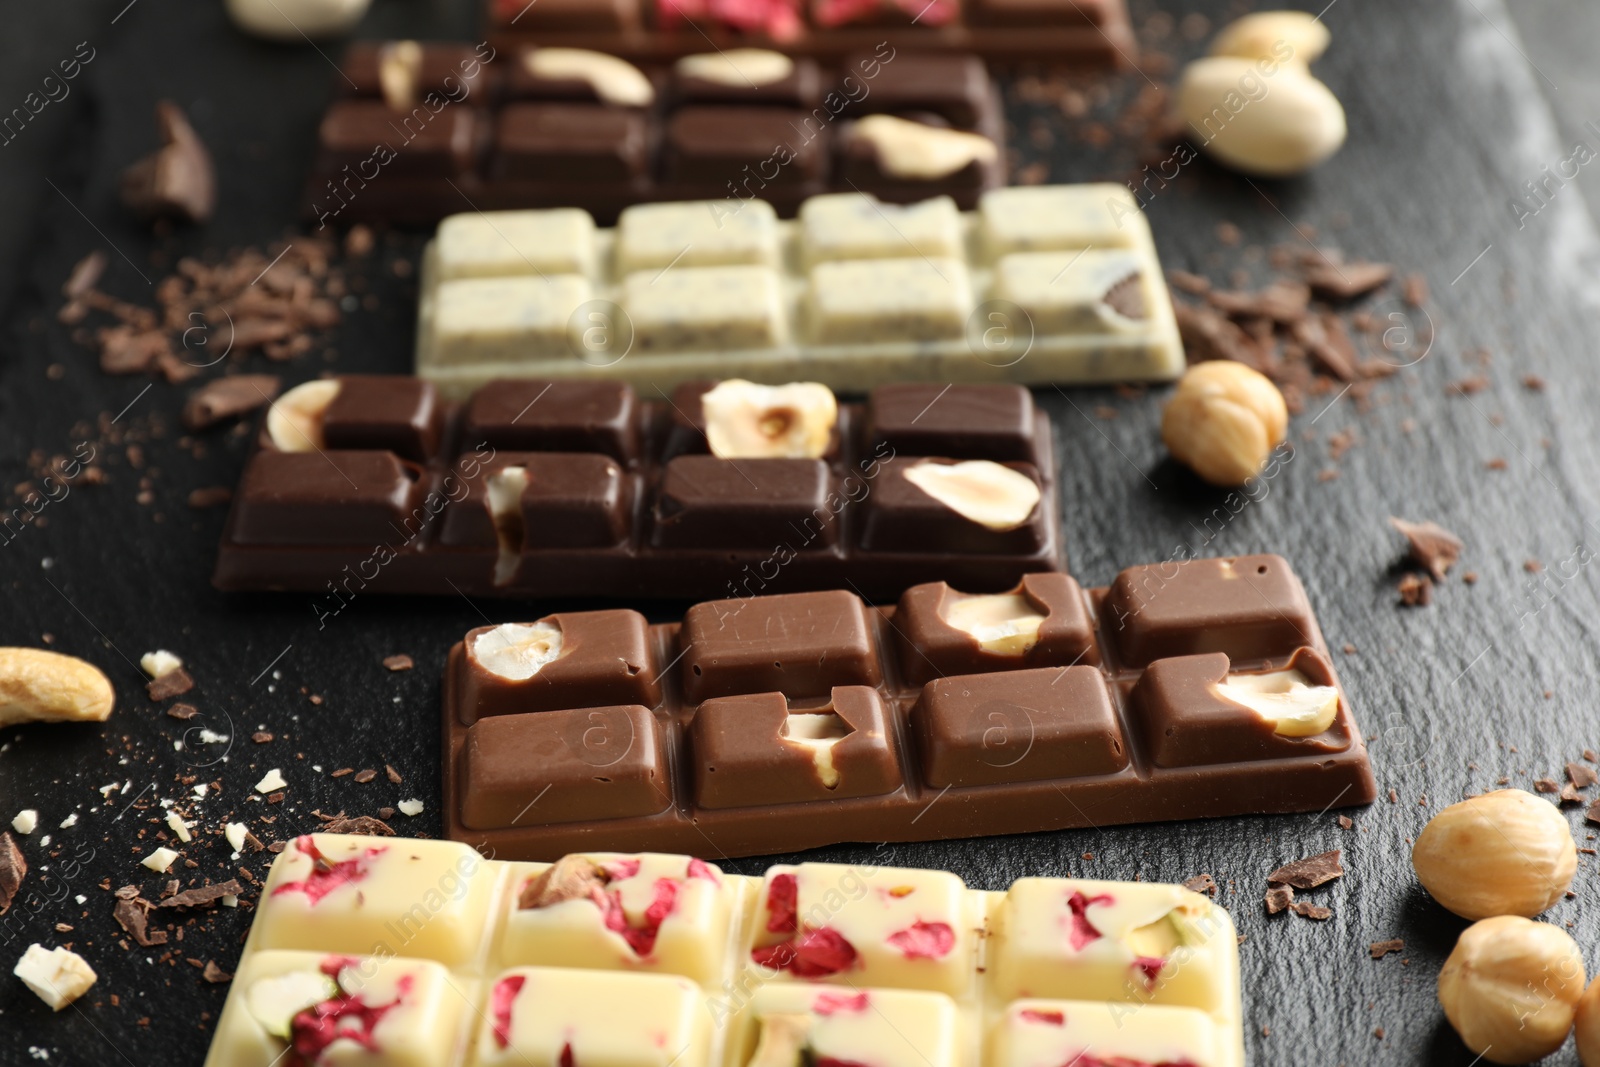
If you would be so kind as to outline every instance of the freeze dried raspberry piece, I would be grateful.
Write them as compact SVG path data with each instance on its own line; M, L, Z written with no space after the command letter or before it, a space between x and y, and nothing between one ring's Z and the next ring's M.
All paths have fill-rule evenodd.
M1074 890L1068 900L1071 916L1071 923L1069 931L1069 943L1074 951L1081 951L1086 945L1104 936L1087 918L1087 909L1092 906L1113 904L1113 898L1108 894L1101 894L1090 898L1080 891Z
M798 930L797 915L798 885L796 874L779 874L771 878L767 902L768 920L765 929L775 933L794 933Z
M941 959L950 952L955 942L954 930L946 923L918 921L910 927L896 932L887 938L888 943L901 952L909 959Z
M792 940L775 945L755 948L751 954L752 960L759 965L775 970L786 971L800 978L822 978L845 971L855 964L858 954L853 945L836 931L828 928L805 931Z
M492 991L491 1008L493 1019L493 1034L497 1047L503 1049L508 1045L510 1038L512 1012L514 1002L526 983L526 976L514 975L502 979L496 983Z
M800 35L802 27L795 0L657 0L658 23L667 28L676 28L687 22L708 21L730 29L751 33L762 33L778 41L792 40Z
M307 896L310 904L314 906L330 893L344 885L361 881L370 873L370 861L385 852L385 848L380 846L367 849L359 856L337 862L331 862L319 851L311 835L303 835L295 840L295 848L312 859L313 866L309 875L302 880L284 883L273 890L273 897L292 892L301 892Z

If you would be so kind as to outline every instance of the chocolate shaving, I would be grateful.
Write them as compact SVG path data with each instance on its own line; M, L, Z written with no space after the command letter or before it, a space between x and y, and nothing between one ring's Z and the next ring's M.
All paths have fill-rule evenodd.
M177 668L147 682L147 692L151 701L158 702L189 692L194 686L194 681L183 668Z
M1391 264L1371 263L1354 263L1342 264L1322 263L1306 268L1305 279L1318 296L1334 301L1348 301L1371 292L1388 283L1396 271Z
M1331 908L1306 902L1296 902L1293 907L1294 913L1304 918L1319 921L1326 920L1332 916Z
M162 358L172 358L171 343L166 333L156 329L137 329L127 324L104 328L98 331L97 338L100 349L100 367L107 374L120 375L146 372Z
M404 780L400 773L391 765L385 764L385 773L388 781L392 784L402 784Z
M1174 310L1187 357L1191 363L1219 359L1231 359L1255 367L1258 362L1251 339L1239 326L1224 315L1212 309L1176 304Z
M26 860L11 833L7 831L0 834L0 915L4 914L12 904L28 871Z
M177 893L162 901L159 906L163 908L174 907L198 907L213 904L226 895L239 896L243 893L242 888L236 879L220 883L215 883Z
M176 217L195 223L209 221L215 205L216 193L215 173L209 153L180 108L170 101L162 100L156 105L156 120L164 143L162 147L126 169L121 176L121 196L124 204L145 218Z
M151 947L167 943L169 938L165 930L148 930L148 911L153 905L137 896L137 887L129 886L117 891L117 901L113 909L113 917L140 947ZM135 894L131 897L123 895L131 890Z
M1276 885L1286 885L1301 889L1309 889L1341 877L1344 873L1340 860L1342 850L1337 849L1289 863L1277 869L1268 876L1268 883Z
M1371 959L1378 960L1391 953L1397 953L1404 950L1404 939L1395 938L1371 943L1369 950Z
M360 784L366 784L372 782L376 777L376 771L371 769L363 769L354 776L354 781Z
M165 711L167 716L178 720L186 721L193 718L198 714L198 710L192 705L180 702L173 705Z
M192 393L181 414L184 425L191 430L200 430L254 411L273 400L278 395L281 380L273 375L250 374L229 376L213 380Z
M1600 774L1591 768L1579 763L1570 762L1565 765L1565 771L1570 781L1575 788L1582 789L1592 786L1600 782Z
M414 660L407 654L396 654L385 658L382 662L387 669L393 672L409 670L414 667Z
M233 977L232 973L224 971L213 961L208 960L205 964L202 973L203 980L209 983L218 984L229 982Z
M369 816L345 817L341 816L325 821L321 828L321 832L343 834L377 836L394 836L394 831L388 824L376 818Z
M1310 296L1310 287L1298 282L1277 281L1256 292L1226 291L1219 290L1208 293L1206 298L1212 306L1232 317L1262 318L1284 325L1291 325L1306 319Z
M62 294L72 301L77 302L96 286L109 263L109 257L105 251L97 249L86 256L75 265L62 288Z
M1277 914L1289 908L1293 900L1294 893L1293 889L1287 886L1277 886L1268 889L1265 894L1264 901L1268 914Z
M1410 558L1429 572L1435 580L1442 581L1451 566L1456 563L1463 549L1463 542L1454 534L1431 521L1413 522L1390 516L1389 523L1408 540Z
M1326 314L1316 317L1305 317L1291 326L1291 335L1327 373L1344 382L1354 381L1360 376L1355 365L1357 354L1348 332L1336 316Z
M1215 894L1217 885L1212 875L1208 873L1201 873L1183 882L1184 887L1194 892Z
M1595 799L1585 811L1585 818L1588 822L1600 825L1600 799Z

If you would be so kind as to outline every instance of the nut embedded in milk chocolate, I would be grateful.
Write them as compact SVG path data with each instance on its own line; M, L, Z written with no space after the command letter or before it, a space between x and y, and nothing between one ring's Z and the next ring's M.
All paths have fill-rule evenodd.
M486 669L480 647L492 628L475 629L449 656L445 682L443 775L447 834L509 856L547 859L598 835L625 848L674 849L698 840L725 855L765 854L855 840L918 840L1232 814L1322 810L1332 803L1369 804L1376 792L1362 739L1312 619L1298 631L1241 629L1228 607L1237 573L1279 570L1279 601L1304 604L1299 584L1277 556L1187 562L1159 568L1179 609L1159 618L1170 653L1131 663L1105 606L1144 569L1128 569L1111 588L1083 590L1066 574L1030 575L1006 593L969 594L941 582L910 588L895 608L869 608L850 590L732 598L693 605L680 623L647 624L634 612L566 613L532 624L563 630L562 646L530 677L508 684ZM1285 716L1270 698L1281 697L1314 705L1316 716ZM1195 615L1185 604L1220 606L1219 613ZM1209 642L1231 651L1189 652ZM571 640L587 628L581 651Z

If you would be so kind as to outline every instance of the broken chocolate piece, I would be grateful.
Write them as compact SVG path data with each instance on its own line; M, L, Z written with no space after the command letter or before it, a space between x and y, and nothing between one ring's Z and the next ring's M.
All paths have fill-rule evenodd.
M1600 775L1595 770L1580 763L1570 762L1565 765L1565 771L1574 788L1581 789L1597 784L1600 780Z
M403 654L397 654L385 658L382 663L387 669L393 672L403 671L412 669L415 664L411 656Z
M1264 898L1264 903L1269 914L1277 914L1287 909L1293 901L1294 890L1287 886L1274 886L1266 891Z
M147 682L147 690L150 700L158 702L190 691L194 686L193 680L183 668L177 668Z
M0 834L0 915L4 914L10 907L28 870L26 861L11 833L7 831Z
M1591 823L1600 824L1600 799L1595 799L1585 811L1585 820Z
M1366 294L1388 283L1395 273L1394 265L1378 263L1349 263L1343 264L1323 263L1306 268L1305 279L1318 296L1331 300L1347 301Z
M1218 886L1210 873L1201 873L1189 879L1183 883L1184 887L1194 892L1215 894Z
M1331 917L1331 909L1326 907L1305 902L1296 902L1293 907L1294 913L1302 917L1317 921L1323 921Z
M121 177L121 198L127 206L146 218L175 217L197 223L209 221L215 205L215 173L209 153L179 107L170 101L163 100L157 103L156 116L164 144L161 148L127 168Z
M136 886L126 886L117 891L117 901L113 909L113 917L140 947L151 947L167 943L169 934L163 930L149 931L147 912L152 905L138 896Z
M225 882L212 884L176 893L166 897L158 906L162 908L177 907L198 907L216 903L224 896L239 896L244 893L238 881L231 879Z
M1342 850L1337 849L1289 863L1272 872L1268 877L1268 883L1275 885L1286 885L1301 889L1309 889L1341 877L1344 872L1340 860Z
M1404 947L1403 939L1396 938L1388 940L1373 942L1369 948L1371 959L1376 960L1381 959L1388 954L1402 951Z
M232 973L224 971L213 961L207 960L202 971L202 977L207 983L219 984L231 981L233 977Z
M179 702L165 711L168 717L185 721L193 718L198 714L198 710L192 705Z
M191 395L183 410L182 417L185 426L191 430L200 430L254 411L273 400L279 393L280 380L274 375L235 375L211 381Z
M1451 566L1458 560L1463 548L1463 542L1454 534L1431 521L1413 522L1395 517L1390 517L1390 524L1407 539L1411 558L1430 573L1435 580L1442 581Z
M1428 606L1432 601L1433 582L1427 576L1411 574L1406 574L1400 578L1397 587L1400 597L1400 603L1405 606Z

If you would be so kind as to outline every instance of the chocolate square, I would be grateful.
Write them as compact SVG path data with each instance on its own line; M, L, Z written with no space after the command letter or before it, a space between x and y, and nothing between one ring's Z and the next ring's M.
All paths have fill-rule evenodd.
M465 725L485 717L634 703L652 708L660 701L661 693L647 622L638 612L624 609L555 614L539 621L557 626L562 636L562 653L526 680L509 680L488 670L478 662L475 652L476 639L496 629L490 625L469 631L460 649L461 662L452 666L460 671L460 718Z
M675 111L668 120L665 141L665 176L668 181L704 184L720 189L726 183L750 179L781 187L801 185L823 178L828 159L825 134L809 138L802 131L809 112L780 108L727 106L686 106Z
M652 713L642 706L618 706L593 709L504 716L481 720L468 730L458 774L474 784L462 796L461 821L476 830L652 815L671 805L671 791L663 751L663 735Z
M983 61L975 55L928 54L897 54L892 61L880 64L877 75L869 81L870 91L847 110L854 115L886 113L907 117L936 116L953 129L972 130L990 105L991 83ZM847 64L848 69L867 69L874 56L859 56Z
M492 167L497 176L508 179L550 182L629 181L644 174L647 164L646 119L642 112L600 104L570 103L519 103L506 106L498 118Z
M502 379L488 383L473 394L466 407L462 445L469 448L485 443L493 448L530 452L586 452L606 455L628 466L639 458L638 405L634 389L618 382L557 381Z
M779 691L792 700L828 696L834 686L862 685L876 687L882 681L872 621L860 598L845 590L702 602L689 609L679 636L683 650L682 671L685 699L693 705L713 697Z
M381 101L361 98L336 101L327 112L319 128L319 169L355 195L381 175L417 178L456 178L473 167L480 119L477 108L454 104L433 115L424 107L412 112L395 112ZM348 166L344 182L337 176Z
M996 530L969 519L919 488L904 476L905 469L925 461L924 457L898 456L884 462L871 494L866 497L861 538L862 547L870 551L969 554L995 553L1026 554L1037 551L1046 541L1046 523L1041 507L1037 504L1026 521L1012 529ZM1017 470L1038 483L1038 471L1029 463L1006 463L1007 467ZM1040 506L1049 498L1041 496Z
M919 744L924 781L934 787L986 785L1113 774L1128 766L1128 754L1104 675L1097 667L1079 666L948 677L927 683L910 714L910 724Z
M441 435L442 413L433 383L416 378L370 375L347 375L340 377L340 389L323 413L322 429L325 448L337 450L391 450L403 458L425 464L439 448Z
M1219 652L1226 654L1235 664L1291 655L1298 647L1313 645L1316 628L1304 591L1287 562L1274 554L1158 564L1129 568L1118 575L1103 601L1100 627L1122 668L1139 669L1160 658Z
M671 79L671 92L674 100L682 104L753 104L797 108L808 112L820 103L822 82L819 67L814 59L803 57L791 57L794 65L786 78L760 85L747 83L729 84L686 75L675 69Z
M708 455L679 455L667 463L656 506L653 543L664 548L740 548L767 551L780 544L803 542L807 549L832 547L838 539L838 513L830 503L834 481L825 462L815 459L721 459Z
M331 450L289 453L266 449L255 454L245 468L234 509L232 539L242 544L391 546L416 537L432 518L422 504L418 468L403 462L391 452Z
M1079 584L1069 575L1057 573L1027 574L1014 592L1045 618L1039 627L1036 642L1021 655L1008 655L985 650L974 635L953 626L944 618L946 607L961 598L946 582L929 583L912 587L901 597L893 620L902 675L909 684L918 685L937 677L1051 666L1098 665L1099 658L1087 605Z
M546 549L602 548L614 546L629 538L635 484L610 457L591 453L543 453L499 452L485 463L478 452L460 457L442 488L451 501L445 510L440 539L446 545L490 547L500 544L502 532L520 554ZM521 495L520 528L499 532L488 509L488 484L490 476L515 465L527 470L527 484Z
M1215 691L1215 686L1226 681L1231 669L1228 657L1221 652L1156 660L1145 670L1129 696L1133 723L1142 737L1144 748L1156 766L1172 768L1324 755L1349 749L1351 740L1340 718L1323 734L1304 737L1281 736L1253 710L1230 701ZM1323 655L1308 647L1297 652L1288 667L1301 671L1312 685L1335 685L1332 669Z
M955 390L939 384L898 383L873 389L868 404L868 438L874 455L884 445L898 455L1036 463L1035 441L1036 421L1031 394L1025 387L1009 385L969 385Z
M823 707L791 708L782 693L739 695L708 700L697 709L689 730L694 753L695 803L709 809L745 807L878 796L898 790L902 785L887 712L877 690L862 686L833 687L831 701ZM791 738L791 714L831 714L846 734L829 748L830 763L838 778L831 787L824 782L812 747Z
M416 86L417 103L421 104L428 93L438 93L438 98L458 103L485 88L487 64L473 46L448 42L419 42L421 51L421 63ZM405 42L391 41L356 41L349 46L340 68L343 76L334 80L336 86L352 95L373 98L382 98L383 90L379 72L384 53Z

